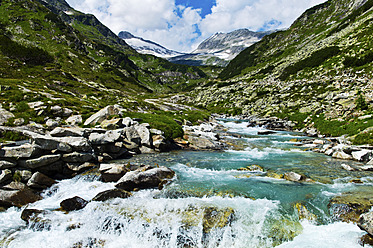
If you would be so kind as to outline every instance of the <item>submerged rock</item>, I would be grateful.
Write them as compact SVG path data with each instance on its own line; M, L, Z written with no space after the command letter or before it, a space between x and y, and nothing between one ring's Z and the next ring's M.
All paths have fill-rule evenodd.
M249 165L251 166L244 167L237 169L240 171L255 171L264 172L264 170L261 166L257 165Z
M233 208L227 208L221 209L214 207L209 207L204 209L203 216L203 224L202 222L203 228L203 233L207 233L211 232L212 229L217 228L223 228L229 225L230 225L234 218L234 213L235 213Z
M63 200L60 204L61 208L66 211L73 211L83 209L88 203L88 201L87 201L82 198L78 196L75 196L75 197Z

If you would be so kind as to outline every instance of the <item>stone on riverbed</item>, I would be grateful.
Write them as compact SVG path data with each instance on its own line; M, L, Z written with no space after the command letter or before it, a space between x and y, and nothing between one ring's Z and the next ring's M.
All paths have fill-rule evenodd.
M149 169L144 171L143 172L144 168L142 167L137 170L126 173L118 182L115 186L117 188L123 189L128 191L132 191L136 189L161 188L163 186L164 182L173 178L175 174L174 171L166 167L162 166L163 167Z

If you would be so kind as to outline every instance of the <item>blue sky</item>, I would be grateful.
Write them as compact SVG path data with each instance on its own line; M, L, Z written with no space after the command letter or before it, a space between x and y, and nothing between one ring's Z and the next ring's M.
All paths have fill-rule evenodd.
M166 47L177 51L186 52L190 52L196 48L199 43L218 32L230 32L241 28L245 28L255 31L261 31L288 28L296 18L300 16L305 10L317 4L324 2L326 0L66 0L72 7L83 12L93 14L102 22L110 28L113 32L128 31L137 36L154 41Z

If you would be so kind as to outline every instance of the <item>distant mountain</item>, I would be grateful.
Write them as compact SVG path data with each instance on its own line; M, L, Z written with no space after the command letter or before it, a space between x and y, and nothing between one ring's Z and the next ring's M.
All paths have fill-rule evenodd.
M254 44L262 39L266 35L272 33L272 31L262 32L254 32L247 29L241 29L228 33L217 33L201 43L196 50L189 54L184 55L171 58L168 60L175 63L193 65L212 65L225 66L241 52L248 47Z
M167 58L184 55L182 54L184 53L177 52L166 48L152 41L143 39L144 38L137 37L126 31L122 31L117 35L121 38L129 45L133 48L138 52L144 54L150 54L159 57L163 58Z

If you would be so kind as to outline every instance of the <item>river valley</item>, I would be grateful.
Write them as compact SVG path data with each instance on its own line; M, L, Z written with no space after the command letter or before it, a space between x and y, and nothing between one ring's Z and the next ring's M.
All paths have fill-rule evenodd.
M332 198L346 192L361 194L373 191L373 172L350 172L342 169L341 164L346 163L352 164L357 162L339 160L295 146L297 139L307 139L299 133L279 132L268 135L257 135L263 128L247 127L247 122L219 121L225 127L228 142L235 145L222 151L177 151L166 153L136 156L131 159L119 161L123 163L140 163L166 166L175 171L176 175L172 182L160 190L140 190L127 199L114 199L103 202L91 201L84 209L67 213L57 210L62 200L76 195L89 200L102 191L114 188L114 183L105 183L100 181L97 173L79 175L72 179L63 180L42 193L43 199L26 207L45 211L38 221L27 224L20 218L23 209L12 208L0 213L0 247L60 247L190 247L338 247L342 248L361 247L359 240L365 233L353 223L340 222L328 205ZM304 175L311 180L305 182L291 182L277 176L288 172L294 172ZM241 168L258 165L246 170Z

